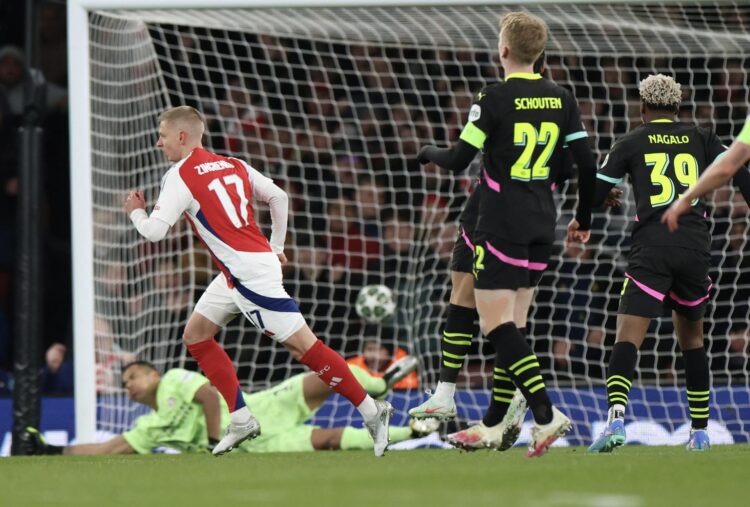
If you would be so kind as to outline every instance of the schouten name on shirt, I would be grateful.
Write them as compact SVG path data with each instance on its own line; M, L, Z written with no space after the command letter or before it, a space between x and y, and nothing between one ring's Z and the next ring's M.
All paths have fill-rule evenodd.
M516 110L538 109L562 109L562 99L558 97L526 97L522 98L516 98L514 101Z
M672 135L652 134L648 136L649 143L654 144L687 144L691 141L688 135Z
M210 172L217 171L234 168L234 164L233 166L229 161L219 160L220 161L207 162L194 166L199 175L202 175Z

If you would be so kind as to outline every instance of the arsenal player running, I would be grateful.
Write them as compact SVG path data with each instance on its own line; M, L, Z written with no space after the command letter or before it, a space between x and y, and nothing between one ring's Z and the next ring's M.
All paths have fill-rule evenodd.
M281 265L287 260L283 253L288 211L288 198L284 191L244 161L208 152L202 146L204 123L199 111L187 106L179 106L161 113L157 146L173 164L163 178L161 191L150 217L146 212L142 191L130 192L125 203L125 210L140 234L152 242L162 240L183 213L196 234L209 251L221 272L208 287L199 300L185 328L183 339L191 355L226 401L231 413L231 422L225 435L213 451L216 456L230 451L243 441L260 435L260 425L244 403L235 369L227 354L214 339L217 332L240 312L267 336L282 344L294 358L307 366L336 392L344 396L357 407L374 441L375 456L382 456L388 444L388 428L392 407L387 401L376 401L368 395L351 373L344 359L316 337L306 323L297 305L283 288ZM272 230L270 243L255 223L252 202L253 197L268 204L271 210Z

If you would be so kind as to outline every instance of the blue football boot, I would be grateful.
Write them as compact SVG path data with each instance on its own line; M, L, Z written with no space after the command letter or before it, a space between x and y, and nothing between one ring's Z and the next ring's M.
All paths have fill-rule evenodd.
M702 429L691 429L689 439L685 449L692 451L706 451L710 449L710 442L708 434L706 430Z
M607 453L611 452L617 447L624 445L626 438L626 434L624 426L624 421L621 419L615 419L609 424L607 426L601 434L589 447L587 451L589 453Z

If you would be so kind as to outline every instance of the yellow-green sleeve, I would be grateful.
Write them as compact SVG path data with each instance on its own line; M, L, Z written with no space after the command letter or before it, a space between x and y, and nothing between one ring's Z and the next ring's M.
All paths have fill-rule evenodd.
M744 125L740 133L737 138L737 140L745 144L750 145L750 116L748 116Z
M477 149L482 150L486 139L494 124L494 121L491 100L487 98L488 93L492 94L494 89L485 88L477 94L469 112L467 123L461 133L459 138Z

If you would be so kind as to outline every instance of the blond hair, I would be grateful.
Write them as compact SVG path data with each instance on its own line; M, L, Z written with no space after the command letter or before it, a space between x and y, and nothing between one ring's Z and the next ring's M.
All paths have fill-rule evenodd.
M535 62L544 50L548 38L547 25L541 18L526 12L511 12L502 17L499 23L500 32L503 42L509 49L511 58L519 64L530 65Z
M654 109L678 109L682 99L681 85L675 81L672 77L660 74L650 75L639 83L639 92L642 102Z
M177 106L162 112L159 117L159 123L164 122L178 127L189 132L189 133L198 135L198 137L202 136L205 129L205 123L203 117L199 111L192 107L188 106Z

